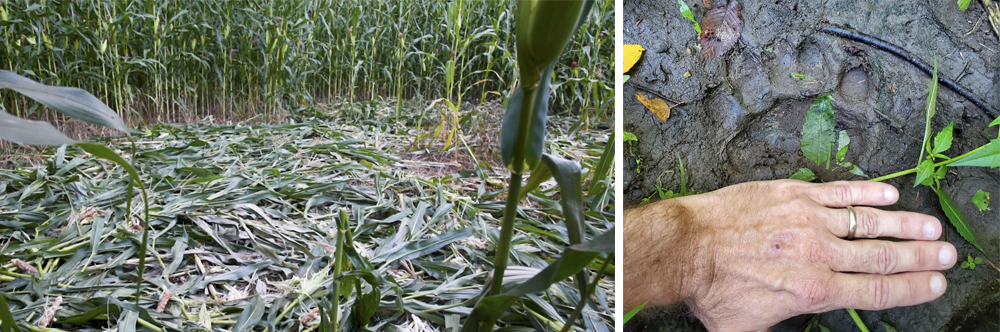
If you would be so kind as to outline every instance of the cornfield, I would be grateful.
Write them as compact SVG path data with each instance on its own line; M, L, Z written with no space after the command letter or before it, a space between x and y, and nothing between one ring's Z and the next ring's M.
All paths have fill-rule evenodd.
M105 0L101 1L7 0L0 3L0 67L49 85L80 87L95 94L130 123L152 123L166 121L191 121L213 115L215 119L278 118L290 112L312 107L318 102L355 101L377 97L428 100L444 98L459 106L506 98L517 84L513 30L515 1L333 1ZM553 73L553 108L604 119L613 110L613 0L603 0L596 4ZM0 104L15 116L56 119L13 93L1 92Z

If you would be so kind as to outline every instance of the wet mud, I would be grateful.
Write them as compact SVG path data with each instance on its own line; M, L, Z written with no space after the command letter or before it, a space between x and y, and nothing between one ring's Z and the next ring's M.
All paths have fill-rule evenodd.
M835 131L847 131L852 141L845 160L858 166L867 176L876 177L912 168L917 164L924 131L924 118L930 77L903 60L873 47L820 32L822 27L836 27L876 37L901 47L930 65L937 56L939 74L951 78L996 109L1000 109L1000 44L990 28L983 7L976 1L963 13L953 1L897 1L857 0L829 1L741 1L744 27L741 39L730 52L708 61L702 60L693 24L681 15L674 1L627 0L623 2L624 44L641 44L648 50L632 70L623 90L624 129L635 134L639 141L626 144L624 182L625 206L637 206L645 198L657 199L657 186L676 191L680 188L678 156L683 160L689 190L705 192L741 182L787 178L801 168L811 168L821 181L866 179L840 170L828 170L807 160L800 150L801 131L806 111L817 96L829 93L834 99ZM938 300L921 305L859 314L872 331L883 331L882 321L902 331L995 331L1000 317L1000 273L987 265L971 270L957 267L944 272L949 284L947 293ZM954 167L941 186L952 197L990 255L1000 258L1000 181L1000 170L976 167ZM992 116L956 93L940 86L933 126L935 132L954 121L954 144L946 154L953 156L972 150L997 137L997 127L987 128ZM954 243L962 260L968 255L983 256L949 224L932 189L924 186L913 188L913 174L886 181L900 189L900 202L886 209L914 211L935 216L944 222L943 240ZM697 331L705 329L684 308L639 318L625 327L629 331ZM685 104L674 109L671 117L662 124L635 99L636 93L650 91ZM820 323L834 331L851 331L857 329L845 310L820 314ZM993 193L992 209L981 213L972 203L972 195L980 189ZM809 317L796 317L775 327L774 331L797 331ZM707 12L700 1L686 0L697 20ZM804 75L806 79L793 77L792 73Z

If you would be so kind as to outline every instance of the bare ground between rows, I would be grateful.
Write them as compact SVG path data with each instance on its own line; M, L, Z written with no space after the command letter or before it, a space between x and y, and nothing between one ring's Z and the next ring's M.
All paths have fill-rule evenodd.
M625 147L624 195L626 206L634 206L656 193L656 185L676 191L680 186L677 156L683 158L689 190L705 192L741 182L787 178L802 167L811 168L822 181L865 179L826 170L811 163L799 150L805 112L816 97L828 93L834 97L836 131L846 131L853 140L846 158L874 178L916 166L923 132L929 76L898 58L868 46L818 32L821 27L836 27L868 34L901 47L929 64L937 55L940 75L954 79L995 108L1000 107L1000 44L988 25L984 8L975 1L965 13L958 10L954 2L932 3L928 1L888 2L869 0L819 1L742 1L745 26L741 40L730 53L705 62L697 49L698 39L691 23L681 15L675 3L646 0L624 1L624 44L642 44L647 50L631 72L623 91L623 128L635 134L639 141ZM923 305L872 312L858 312L871 330L882 330L880 320L902 331L973 331L974 322L958 323L963 317L979 321L979 327L996 331L999 317L1000 273L991 268L961 269L957 267L945 272L949 285L944 297ZM980 189L996 193L1000 187L1000 172L996 169L954 167L942 185L958 205L989 254L1000 258L1000 203L994 200L992 209L982 214L971 204L972 194ZM951 90L940 87L933 127L936 132L951 122L955 122L955 142L948 154L953 156L981 146L997 135L997 128L987 128L991 116ZM983 256L948 224L934 193L927 187L913 188L913 175L886 181L900 189L900 202L886 209L915 211L935 216L946 223L942 239L954 243L962 260L969 254ZM647 315L627 325L627 330L686 331L704 330L684 307L664 313ZM676 101L687 101L662 124L635 99L640 84ZM843 309L820 315L820 322L832 331L849 331L857 328ZM798 317L775 327L774 331L798 331L806 317ZM697 1L686 1L699 20L707 10ZM844 49L852 46L865 52L864 58ZM792 78L791 73L807 74L812 80Z

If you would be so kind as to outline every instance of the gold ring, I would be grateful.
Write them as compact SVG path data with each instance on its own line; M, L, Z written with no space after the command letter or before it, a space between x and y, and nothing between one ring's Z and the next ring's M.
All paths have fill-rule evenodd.
M850 222L849 225L849 230L848 234L846 238L849 239L853 239L855 235L857 227L857 220L855 211L852 206L847 206L847 208L849 215Z

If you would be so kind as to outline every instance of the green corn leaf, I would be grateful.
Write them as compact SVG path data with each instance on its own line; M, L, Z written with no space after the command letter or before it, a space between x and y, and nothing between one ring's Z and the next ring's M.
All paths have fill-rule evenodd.
M615 155L615 147L616 143L614 139L610 139L605 142L605 147L600 159L592 171L590 187L588 189L588 195L592 195L600 192L604 190L608 183L601 181L605 179L609 179L610 173L614 163Z
M484 297L479 300L468 317L462 328L462 332L483 331L490 331L499 317L522 296L547 290L551 285L561 281L577 273L585 268L601 253L609 253L614 251L614 228L587 243L573 246L566 249L561 256L531 278L521 283L504 284L502 292L498 295Z
M938 196L940 204L945 213L952 225L956 227L961 236L978 249L985 254L986 254L977 239L974 233L965 219L961 214L957 206L946 192L936 188L932 188Z
M543 163L547 165L559 186L561 198L562 216L566 224L568 238L571 245L580 244L584 237L585 227L581 172L581 167L577 162L550 155L543 154ZM588 279L586 273L582 271L577 275L579 289L584 293L588 288Z
M832 97L828 94L817 98L807 112L802 132L801 149L805 157L819 165L826 162L829 169L829 162L832 146L834 142L834 113L831 103Z
M5 70L0 70L0 89L7 88L23 94L48 107L59 112L88 123L104 126L127 132L129 129L118 115L106 105L88 92L78 88L50 86L38 83L30 79Z
M249 331L258 324L263 314L266 309L266 305L260 296L255 296L250 302L249 306L243 309L232 330L234 332L244 332Z
M21 329L17 326L16 322L13 317L12 313L6 300L6 294L0 292L0 331L5 332L21 332Z
M47 122L27 120L19 118L2 111L0 111L0 139L22 144L35 145L55 145L72 144L76 141L66 136Z
M540 163L535 169L531 171L530 175L529 180L521 189L519 195L521 201L526 197L528 193L536 189L540 184L545 182L552 178L552 173L547 164L545 163Z
M989 209L988 207L989 205L990 193L982 190L978 190L974 195L972 200L974 205L982 212L984 212Z
M454 230L447 232L436 237L410 243L401 248L392 250L386 253L385 257L376 257L371 260L375 261L380 261L391 262L403 259L411 259L432 253L445 246L453 242L465 239L473 235L475 231L471 228L461 228L463 229Z
M958 0L957 5L958 3L958 6L961 11L965 11L967 9L971 2L971 0Z
M953 131L953 122L952 122L937 134L934 139L934 145L933 154L942 153L949 149L951 145L952 141Z
M917 174L915 179L914 186L915 187L921 184L929 185L933 178L932 178L934 171L933 162L929 160L924 160L917 168Z
M359 280L356 286L357 293L355 302L350 314L352 323L358 328L364 328L375 314L380 304L381 294L379 281L371 271L367 270L353 270L342 275L345 277L355 277ZM362 293L360 280L365 280L373 290L367 293Z
M649 303L647 302L642 304L630 311L624 314L622 324L626 323L630 320L642 309Z
M980 150L960 160L954 162L949 165L953 166L970 166L989 167L996 168L1000 167L1000 139L994 139L983 148Z
M700 36L701 32L700 25L694 17L691 11L689 6L682 0L678 0L679 4L679 9L683 17L687 18L694 23L694 28Z
M989 127L991 127L1000 125L1000 117L998 117L998 118L992 121L989 125Z
M540 161L544 147L551 73L552 67L545 71L545 76L536 89L529 90L519 86L508 102L508 108L503 120L501 131L501 156L504 163L512 172L522 173L535 168Z
M936 104L938 84L937 67L937 59L935 55L935 59L927 101L925 123L925 132L922 140L921 151L918 160L923 160L923 154L925 150L930 152L929 141L931 130L931 120L935 114L936 110Z
M810 169L806 168L800 168L797 172L790 177L790 179L800 180L802 181L811 182L815 180L815 175Z
M586 9L590 8L590 1L559 1L537 0L518 0L515 25L516 33L516 41L517 59L522 86L529 90L542 84L541 81L551 76L546 71L552 66L566 47L581 22Z

